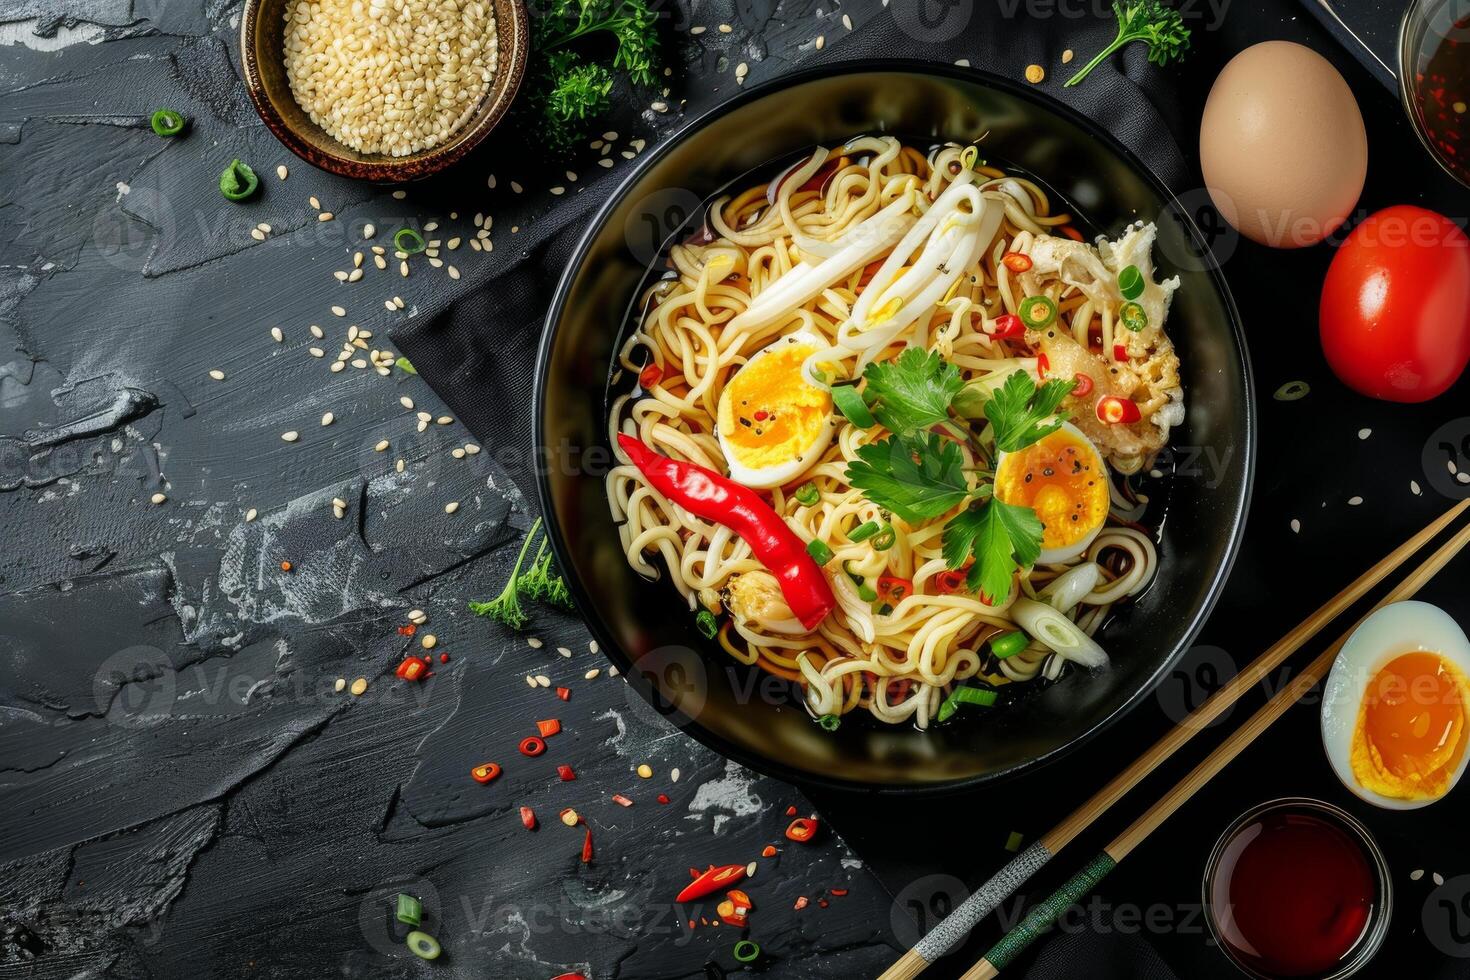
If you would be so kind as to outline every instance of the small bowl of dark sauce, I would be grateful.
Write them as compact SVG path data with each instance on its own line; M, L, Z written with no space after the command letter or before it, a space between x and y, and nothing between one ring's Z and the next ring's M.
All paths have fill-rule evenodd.
M1399 36L1398 73L1403 106L1421 142L1443 169L1465 185L1470 187L1470 7L1462 0L1411 0L1404 15Z
M1247 976L1263 979L1340 980L1356 973L1373 957L1387 934L1392 905L1389 870L1380 849L1365 828L1349 814L1329 804L1304 798L1288 798L1263 803L1240 816L1223 834L1209 857L1202 894L1210 930L1221 950Z

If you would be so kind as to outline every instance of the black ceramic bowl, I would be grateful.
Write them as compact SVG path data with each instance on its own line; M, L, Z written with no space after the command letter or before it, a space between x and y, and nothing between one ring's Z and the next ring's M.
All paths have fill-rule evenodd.
M911 62L886 62L800 73L748 91L694 122L649 155L603 207L583 238L554 296L539 357L535 437L540 460L539 489L554 548L582 613L603 648L642 697L699 741L747 766L794 782L873 790L918 791L969 786L1039 765L1096 734L1150 691L1188 646L1226 579L1243 526L1254 456L1253 407L1243 340L1233 303L1193 224L1149 170L1116 140L1082 117L1009 81L978 72ZM630 383L609 387L616 349L627 329L629 307L660 245L707 198L747 173L820 143L831 147L862 133L890 132L918 144L976 139L988 131L981 153L994 163L1021 168L1042 181L1092 232L1114 234L1139 217L1158 222L1160 275L1181 275L1168 326L1181 355L1189 418L1171 437L1176 453L1159 465L1177 472L1161 483L1146 520L1160 526L1161 569L1151 589L1115 616L1100 636L1114 664L1096 676L1072 669L1057 682L1025 691L1016 703L921 732L908 726L884 731L855 721L830 734L819 729L779 682L741 665L700 635L671 585L643 580L626 563L604 494L608 403Z

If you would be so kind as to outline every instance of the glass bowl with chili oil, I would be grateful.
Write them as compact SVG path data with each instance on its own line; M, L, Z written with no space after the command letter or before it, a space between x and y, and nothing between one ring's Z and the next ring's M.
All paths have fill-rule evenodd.
M1470 187L1470 6L1463 0L1411 0L1401 23L1398 56L1398 73L1402 103L1418 138L1442 168L1462 183Z
M1340 980L1358 972L1375 954L1387 936L1392 906L1390 874L1381 850L1363 825L1336 806L1306 798L1284 798L1263 803L1242 814L1224 831L1207 861L1202 897L1211 934L1224 954L1246 975L1261 980Z

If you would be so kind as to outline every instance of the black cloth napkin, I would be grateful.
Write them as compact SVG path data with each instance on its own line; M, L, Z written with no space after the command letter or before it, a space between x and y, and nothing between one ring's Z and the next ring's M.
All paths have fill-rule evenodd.
M533 493L533 470L529 463L535 354L552 290L597 207L632 168L621 154L635 134L646 141L648 153L682 121L736 94L735 66L743 61L750 65L747 87L799 67L857 61L873 57L909 57L950 64L960 61L1006 77L1020 78L1029 64L1045 65L1049 75L1039 88L1103 124L1144 159L1167 185L1177 188L1199 186L1169 132L1178 122L1172 69L1148 65L1144 46L1134 44L1095 69L1084 84L1067 90L1061 83L1114 37L1115 21L1094 16L1088 4L1059 5L1047 16L1032 16L1025 0L901 0L846 3L832 12L818 0L797 0L776 6L773 0L742 0L735 10L699 11L703 33L691 35L688 14L674 13L666 25L666 62L684 65L669 78L669 94L625 92L608 126L619 133L614 168L596 166L594 149L560 162L539 153L530 125L509 132L493 153L462 166L436 189L449 200L463 200L458 186L484 179L463 172L483 168L497 174L492 206L494 251L473 266L461 261L462 280L392 334L395 343L526 493ZM670 106L669 113L642 108L655 100ZM1068 48L1077 52L1070 66L1060 62ZM513 178L525 188L519 195L509 188ZM568 191L557 197L547 192L558 184ZM724 18L732 31L717 29Z

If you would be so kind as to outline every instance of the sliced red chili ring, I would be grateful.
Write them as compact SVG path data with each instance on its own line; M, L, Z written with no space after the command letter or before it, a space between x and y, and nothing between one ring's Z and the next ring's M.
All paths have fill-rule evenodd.
M475 767L471 771L472 778L478 783L484 784L492 781L501 774L501 767L497 764L492 762L488 762Z
M1121 343L1115 343L1113 347L1113 359L1120 362L1128 360L1126 344Z
M878 580L877 592L880 600L896 604L914 591L913 584L910 580L893 576L881 576Z
M935 576L935 589L940 594L952 594L966 590L967 578L967 572L963 569L948 569Z
M570 689L563 687L556 688L556 693L559 698L564 701L568 701L570 697Z
M743 928L749 923L746 914L740 910L734 901L727 899L717 905L716 912L723 923L737 928Z
M1009 252L1003 256L1002 262L1009 271L1018 274L1029 271L1033 266L1033 262L1029 255L1018 252Z
M1000 339L1008 339L1021 336L1025 333L1025 327L1019 316L1009 313L1005 313L995 318L993 336Z
M657 802L661 804L666 804L670 803L670 798L665 794L659 794L657 798Z
M1099 400L1096 409L1096 414L1099 420L1108 424L1129 424L1139 421L1141 417L1141 412L1137 404L1130 399L1122 398L1115 396L1108 396Z
M1075 384L1071 394L1075 397L1085 397L1093 391L1094 383L1090 375L1079 371L1075 376Z
M562 781L572 781L577 778L573 769L570 765L563 764L558 766L558 772L559 776Z
M535 736L529 736L520 742L519 747L519 751L524 755L531 757L538 756L544 753L546 749L544 740Z
M818 823L814 818L798 817L787 828L785 834L787 838L793 841L802 843L809 842L815 837L818 829Z
M539 734L543 738L550 737L559 733L561 729L560 721L556 719L549 719L536 722Z

